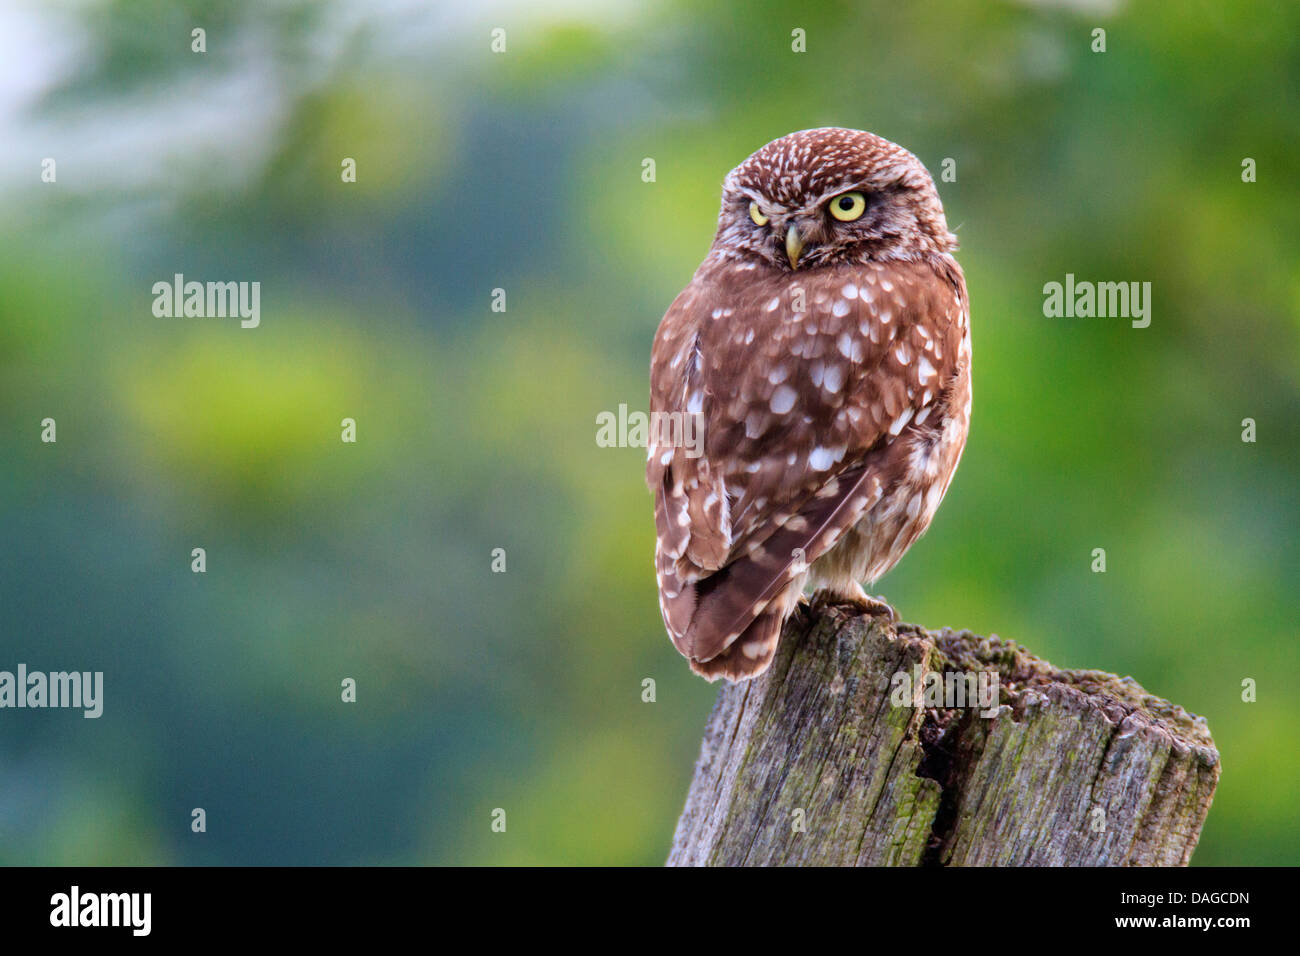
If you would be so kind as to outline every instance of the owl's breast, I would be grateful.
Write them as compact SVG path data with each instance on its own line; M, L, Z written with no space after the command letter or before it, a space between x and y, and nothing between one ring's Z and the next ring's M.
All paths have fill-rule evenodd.
M968 345L962 361L942 397L920 425L914 424L904 430L897 440L878 450L872 465L881 477L881 496L825 556L812 568L814 583L844 590L850 582L875 581L894 567L912 545L929 527L956 471L967 440L971 410L971 387Z

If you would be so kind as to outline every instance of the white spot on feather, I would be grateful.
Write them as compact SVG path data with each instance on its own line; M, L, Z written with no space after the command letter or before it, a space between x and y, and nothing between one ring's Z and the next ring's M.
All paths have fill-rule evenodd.
M889 428L889 433L894 436L898 435L911 419L914 413L914 409L908 408L896 418Z
M798 394L787 385L781 385L776 389L771 397L769 404L772 411L778 414L785 414L793 408Z
M844 332L838 337L837 346L840 352L847 358L854 362L860 362L863 358L863 350L862 343L858 340L851 336L848 332Z
M824 471L843 458L845 447L834 449L818 446L809 455L809 467L817 471Z

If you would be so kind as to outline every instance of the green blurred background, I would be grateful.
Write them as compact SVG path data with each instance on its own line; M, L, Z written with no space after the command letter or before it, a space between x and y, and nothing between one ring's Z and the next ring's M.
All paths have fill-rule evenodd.
M0 711L0 862L11 864L662 863L716 688L691 675L663 633L654 589L652 520L641 449L596 446L598 412L646 405L649 343L661 314L709 248L724 173L769 139L819 124L867 128L913 149L935 174L952 157L958 179L939 184L970 286L975 350L974 420L965 459L931 531L877 588L912 622L1000 633L1060 665L1113 670L1209 719L1225 768L1196 864L1297 863L1297 785L1300 366L1300 8L1287 2L1071 3L410 3L115 0L0 4L0 668L104 670L106 704L99 721L65 711ZM190 279L262 282L260 329L230 319L154 318L151 285L180 271ZM1153 322L1044 318L1042 285L1065 277L1152 282ZM58 420L58 444L39 442L44 417ZM207 548L208 572L190 572L191 548ZM207 810L207 833L190 833L191 808ZM339 441L344 416L358 421L356 445ZM358 680L357 703L340 702L342 678ZM192 28L207 30L207 54L190 52ZM358 182L341 183L342 158L356 158ZM57 159L57 183L40 181L43 158ZM508 811L507 833L489 829L496 807ZM807 53L791 52L792 29L806 30ZM1258 182L1242 183L1243 158L1257 161ZM1242 702L1244 678L1258 681L1258 702ZM506 29L506 53L488 48L495 27ZM1242 442L1242 419L1257 421L1258 441ZM657 681L657 702L641 702L643 679ZM507 572L491 572L494 548L506 549ZM1100 546L1109 570L1089 570Z

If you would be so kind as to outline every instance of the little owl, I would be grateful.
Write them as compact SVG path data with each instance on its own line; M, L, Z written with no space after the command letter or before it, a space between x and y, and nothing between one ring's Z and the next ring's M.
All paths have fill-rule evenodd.
M833 599L892 616L894 611L862 590L893 567L929 525L954 473L967 437L971 405L969 309L963 273L951 253L957 249L932 178L914 154L873 134L838 127L796 132L763 146L725 177L717 233L707 257L664 316L654 340L651 367L651 422L646 481L655 495L656 566L662 615L672 641L699 675L737 681L759 676L773 660L783 625L809 583ZM695 428L703 441L682 441Z

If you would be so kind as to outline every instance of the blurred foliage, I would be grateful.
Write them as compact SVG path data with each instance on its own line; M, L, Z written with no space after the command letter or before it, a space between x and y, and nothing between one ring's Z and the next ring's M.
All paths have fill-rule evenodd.
M912 148L933 171L953 157L958 180L939 184L971 287L976 367L974 427L960 472L931 531L879 588L911 621L1001 633L1061 665L1114 670L1208 718L1225 771L1195 862L1245 865L1300 861L1292 808L1300 772L1297 632L1300 506L1300 242L1294 186L1300 176L1300 8L1278 2L918 4L741 0L715 4L492 4L473 14L447 5L113 0L21 7L81 43L14 123L26 178L5 184L0 243L0 668L105 670L105 716L23 711L0 713L0 863L659 863L665 856L714 689L690 674L661 631L651 569L652 525L641 450L596 447L597 412L646 406L648 347L659 317L709 247L724 173L764 142L795 129L831 124L867 128ZM1043 318L1042 286L1067 274L1153 283L1153 324ZM150 286L180 271L189 278L262 282L262 323L152 317ZM58 185L38 181L43 156L59 158ZM43 417L58 419L58 444L37 441ZM207 809L208 833L189 833L191 807ZM208 54L189 52L192 27L207 28ZM339 702L340 679L357 678L358 703ZM358 421L357 445L338 441L343 417ZM343 156L358 160L358 183L339 181ZM507 53L488 50L494 26L507 28ZM207 548L207 574L188 568L195 546ZM1242 158L1257 160L1258 183L1241 182ZM807 30L807 54L790 52L793 28ZM1095 547L1107 549L1107 573L1088 570ZM507 573L491 573L492 549L506 549ZM1241 702L1246 677L1259 681L1258 703ZM1258 443L1240 441L1245 417L1258 422ZM508 811L506 834L488 828L496 807ZM1107 52L1090 52L1096 26L1107 29ZM492 289L507 290L507 312L490 310ZM640 700L645 677L657 681L656 703ZM656 160L656 182L641 182L644 157Z

